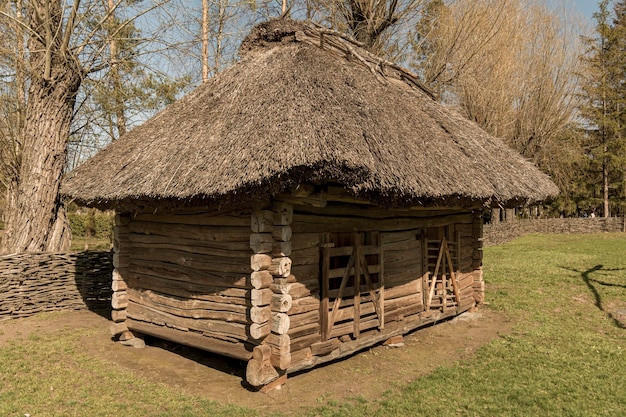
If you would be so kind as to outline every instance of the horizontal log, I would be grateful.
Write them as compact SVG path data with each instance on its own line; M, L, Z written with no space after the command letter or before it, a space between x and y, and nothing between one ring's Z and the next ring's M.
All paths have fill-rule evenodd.
M115 281L112 281L112 283L111 287L114 292L123 291L127 289L128 288L126 282L119 280Z
M292 230L291 226L285 225L282 226L278 225L273 227L273 229L271 233L272 238L276 241L282 242L286 242L291 240L292 234Z
M202 240L187 238L174 238L166 236L132 233L128 235L128 239L132 247L138 248L145 247L149 247L169 249L176 249L193 253L208 254L212 254L216 256L233 257L238 257L251 254L249 243L249 237L244 241L229 242Z
M258 210L252 212L250 225L252 232L259 233L270 233L273 229L273 221L274 213L269 210Z
M385 300L389 301L389 300L410 295L422 295L422 282L421 278L403 284L395 285L386 285L384 292Z
M275 368L271 364L269 359L262 361L252 358L246 365L246 380L252 387L260 387L278 379L279 375Z
M274 279L272 275L267 271L256 271L251 273L251 284L253 288L257 289L268 288L272 284Z
M372 219L357 218L353 216L345 217L338 217L319 215L308 215L295 213L292 228L294 234L301 233L351 232L355 230L368 231L397 231L410 229L427 228L444 226L464 221L468 218L467 214L444 215L434 217L420 218L399 218L395 217L391 218L371 220Z
M307 249L315 247L319 249L320 241L320 233L298 233L296 234L292 234L291 242L293 251Z
M291 327L294 329L302 326L306 326L312 323L319 323L320 319L319 310L313 310L308 312L297 314L290 314L291 323Z
M183 300L162 295L149 290L129 289L128 292L129 301L179 317L195 319L206 319L245 324L250 323L247 306L219 303L202 300L193 300L189 299Z
M294 300L305 297L309 297L315 295L319 293L319 282L316 280L310 280L312 281L296 282L287 284L280 286L276 288L278 286L271 285L270 288L272 288L274 292L285 292L289 294L292 298Z
M292 253L292 245L290 241L288 242L273 242L272 244L272 248L271 252L272 256L277 257L281 257L290 256Z
M264 323L251 323L249 327L249 334L252 339L256 340L260 340L266 337L270 334L271 328L269 321Z
M341 324L335 324L330 331L329 338L333 338L351 334L354 332L354 324L351 320L350 322ZM370 329L377 328L380 324L377 316L373 315L368 317L361 317L361 320L359 322L359 328L360 332L364 332Z
M253 306L250 309L250 320L252 323L256 323L260 324L268 322L270 320L272 311L268 306L261 307Z
M127 292L125 291L121 291L119 292L115 292L112 294L111 305L114 310L118 310L122 309L127 308L128 304L128 299Z
M210 287L219 289L224 288L242 288L249 289L248 279L246 274L230 272L222 272L202 271L187 267L160 261L148 261L134 260L131 264L127 271L127 275L145 275L151 277L156 277L173 281L177 281L200 285L208 288Z
M250 223L250 214L241 214L237 215L227 214L220 214L217 212L205 212L207 213L184 214L138 214L133 217L131 221L149 222L171 224L175 224L199 226L230 226L249 227Z
M275 349L280 352L289 352L289 348L291 343L291 340L289 336L285 334L280 335L272 333L270 333L265 340L264 343L272 347L274 353Z
M152 323L144 322L138 320L130 319L127 322L129 328L133 331L153 336L196 348L234 358L246 361L252 357L252 350L255 344L249 343L233 342L229 342L205 336L201 333L193 332L189 331L187 332L163 326L159 326Z
M128 283L130 288L139 288L151 290L164 294L172 295L185 298L212 301L229 304L246 305L250 305L250 290L241 289L208 287L202 285L170 280L156 277L149 277L142 275L129 274Z
M252 358L258 361L269 361L271 354L271 349L269 346L265 345L258 345L253 349L253 353Z
M222 226L205 226L161 223L144 221L132 221L128 227L134 233L165 236L175 238L183 238L204 241L233 242L248 242L251 231L250 227Z
M178 265L196 270L219 272L224 272L250 274L249 252L240 254L240 256L226 257L186 252L178 250L150 248L139 249L133 248L131 252L126 252L127 256L131 257L131 264L137 260L148 261L160 261Z
M332 279L332 278L336 278L343 277L346 268L336 268L334 269L330 269L328 272L328 277ZM380 265L368 265L368 270L370 274L374 274L378 273L380 269ZM349 275L354 275L354 267L351 267L349 271Z
M271 253L273 249L273 241L271 233L250 233L250 249L255 253Z
M334 338L326 341L319 342L312 344L310 348L311 350L311 354L315 356L323 356L329 354L336 349L338 349L341 343L338 339Z
M448 214L454 214L460 211L467 211L467 209L456 207L447 208L447 207L438 208L430 207L414 207L403 209L392 209L380 208L371 204L365 200L343 195L344 199L338 200L335 194L331 193L329 188L327 195L327 200L328 204L323 208L299 205L294 208L295 212L299 213L323 215L328 214L336 216L352 216L376 219L376 218L411 217L429 217ZM471 217L471 212L467 214Z
M122 322L126 320L127 316L126 310L124 309L122 310L112 310L111 313L111 318L113 322Z
M275 277L288 277L291 273L292 260L288 257L281 257L279 258L272 258L271 265L268 270Z
M312 334L308 335L295 339L291 339L290 350L297 351L309 347L315 343L320 341L320 334Z
M405 321L407 316L411 316L424 311L424 306L421 302L414 304L410 305L402 304L391 306L385 310L385 325L393 321Z
M320 261L320 251L319 247L313 247L309 248L295 250L292 250L291 256L292 262L292 266L299 265L318 265Z
M458 314L459 314L470 309L476 305L476 301L472 298L467 298L469 299L464 299L459 303L458 308Z
M291 274L295 276L298 281L305 281L318 280L320 276L320 270L318 265L294 265L291 269Z
M250 301L252 306L266 306L271 304L273 293L271 289L252 289L250 292Z
M289 311L292 307L293 302L292 297L288 294L279 293L279 294L274 293L272 296L271 305L271 311L283 313Z
M302 364L308 363L312 357L311 349L308 347L291 353L291 363L290 367L297 366L302 366Z
M291 316L312 311L316 311L319 310L320 302L319 298L312 296L307 297L303 297L292 301L292 307L288 310L288 314Z
M285 202L275 201L273 204L273 209L274 217L273 221L274 225L290 225L293 221L293 205L289 203Z
M127 310L128 318L150 323L165 323L168 327L172 327L180 329L188 329L216 335L220 335L242 341L248 340L249 336L247 330L249 326L239 323L225 322L220 320L198 319L180 317L166 312L130 301Z
M291 352L284 352L277 354L273 353L270 358L270 362L272 365L274 367L281 370L286 370L291 364Z
M434 322L454 315L453 310L445 314L439 314L435 317L426 318L419 315L414 315L404 321L386 325L384 331L374 331L364 334L358 339L342 343L338 349L333 350L330 354L323 356L313 356L309 359L299 362L293 362L291 367L286 371L289 373L297 372L306 369L344 357L348 356L365 348L388 339L396 335L405 334L414 329L428 325Z
M250 258L249 267L254 271L258 271L269 270L272 265L272 259L273 259L270 255L264 254L253 254Z
M278 334L284 334L288 333L290 325L290 319L288 315L284 313L272 313L270 321L270 327L272 332Z
M318 317L318 321L310 322L306 324L297 326L298 327L291 326L288 333L290 337L295 339L314 334L321 338L321 330L319 322L319 314Z

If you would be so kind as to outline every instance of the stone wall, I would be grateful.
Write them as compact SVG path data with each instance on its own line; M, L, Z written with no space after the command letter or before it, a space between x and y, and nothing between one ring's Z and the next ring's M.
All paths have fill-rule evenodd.
M624 232L624 218L620 217L611 217L609 218L558 218L536 219L525 219L499 223L483 225L483 246L492 246L502 244L522 236L533 233L548 234L577 234L611 232Z
M24 253L0 256L0 321L14 318L27 317L40 312L91 309L89 310L110 309L111 295L112 256L110 252L82 252L78 253Z

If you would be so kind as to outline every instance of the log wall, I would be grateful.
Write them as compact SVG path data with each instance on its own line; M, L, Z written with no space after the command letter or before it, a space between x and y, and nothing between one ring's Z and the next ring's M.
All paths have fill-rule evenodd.
M244 360L249 359L256 341L249 325L250 317L263 314L253 307L263 304L270 305L271 291L262 291L251 284L250 211L224 213L216 210L183 214L154 214L144 213L132 216L117 215L114 237L114 288L112 317L115 322L111 332L123 340L132 336L132 331L156 336Z
M109 309L111 300L111 273L112 269L110 252L82 252L78 253L24 253L0 256L0 321L26 317L42 312L91 309Z
M271 343L288 345L291 361L288 372L307 368L346 355L392 336L464 311L483 300L484 286L482 279L482 245L480 239L482 225L480 210L430 209L384 210L329 190L328 194L291 195L278 197L293 206L293 221L291 225L291 281L282 290L292 298L292 306L287 312L290 322L287 333ZM379 330L381 324L374 318L370 326L364 325L364 330L358 338L350 337L351 324L333 330L329 340L321 340L321 311L329 307L321 308L320 291L320 246L324 244L320 240L324 233L351 233L356 231L377 233L382 243L384 279L384 331ZM425 312L424 275L428 266L428 259L423 259L425 246L430 241L440 243L443 236L454 236L455 256L460 301L450 310Z

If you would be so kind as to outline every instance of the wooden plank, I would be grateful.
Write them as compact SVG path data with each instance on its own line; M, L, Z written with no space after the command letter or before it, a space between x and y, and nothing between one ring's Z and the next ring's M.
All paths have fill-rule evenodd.
M360 334L361 304L361 276L365 271L361 271L362 262L364 261L364 257L362 247L362 234L357 233L353 233L352 239L354 243L354 254L355 258L354 267L354 294L353 298L354 302L353 323L353 334L355 338L358 338Z
M126 323L130 330L168 340L207 351L212 352L237 359L246 361L250 359L252 355L253 344L237 342L229 342L205 336L201 333L193 332L187 332L163 326L159 326L154 324L140 321L129 318Z
M160 323L164 323L170 327L179 328L192 329L196 331L214 334L219 334L242 341L248 340L247 328L246 324L226 322L219 320L201 319L197 319L181 317L144 305L138 304L129 300L127 311L128 318L145 322Z
M332 327L335 322L338 309L345 290L350 275L350 271L355 261L355 255L353 254L350 258L344 272L337 295L333 304L332 310L329 318L327 331L329 334Z
M187 238L174 238L167 236L154 235L135 233L130 233L127 238L132 247L140 248L147 247L170 249L176 249L193 253L203 253L226 257L231 256L240 257L242 253L251 254L249 243L249 239L245 241L226 242L202 240Z
M315 356L323 356L329 354L336 349L338 349L341 343L337 338L329 340L312 344L310 348L311 350L311 354Z
M173 250L152 248L144 248L140 250L134 250L126 254L131 257L131 263L137 260L155 262L160 262L167 261L167 263L189 268L194 270L198 270L218 272L226 272L247 274L251 273L249 252L242 253L240 257L224 257L192 253L177 250ZM264 256L260 254L256 256Z
M129 287L153 290L163 294L174 295L179 297L242 305L248 305L250 302L249 290L237 289L230 289L210 287L179 281L173 281L156 277L149 277L129 273L127 279Z
M128 292L129 301L156 310L178 317L194 319L206 319L245 324L249 323L248 312L246 306L240 306L236 305L215 303L199 300L179 300L163 296L150 291L143 290L129 289ZM236 307L238 311L233 311Z
M129 288L127 292L130 300L139 303L146 303L157 308L161 306L174 308L182 312L186 311L193 312L197 310L211 312L209 311L235 313L245 317L248 312L248 306L240 305L229 303L223 303L212 301L186 298L160 293L149 289L133 288Z
M379 262L379 312L380 314L379 319L380 323L379 328L380 330L384 330L385 324L385 298L387 297L386 288L386 282L385 275L386 273L384 268L386 256L383 249L384 247L384 237L378 233L378 243L380 247Z
M321 328L319 322L316 321L305 324L297 326L291 326L288 333L290 337L295 338L306 336L312 334L318 335L321 341Z
M393 218L372 220L368 219L356 218L352 216L348 217L318 216L314 215L294 214L294 220L292 227L294 234L315 232L319 233L330 232L352 232L353 230L370 231L396 231L423 228L443 226L456 223L467 218L467 214L447 215L438 217L420 218Z
M228 272L201 271L191 268L159 261L149 261L133 260L127 270L127 274L143 275L151 277L155 277L173 281L185 282L200 285L204 287L221 288L237 288L248 289L252 287L248 282L247 274L234 273Z
M291 316L312 311L318 311L322 308L323 312L323 306L321 307L321 302L320 299L314 296L308 296L310 297L305 297L294 300L292 300L292 307L288 310L288 314Z
M193 239L203 241L236 242L248 242L251 231L249 226L246 227L242 226L238 227L232 226L206 226L173 224L167 224L155 222L141 221L132 221L128 227L133 233L165 236L175 238Z
M171 224L177 224L199 226L226 226L249 227L250 223L250 219L249 214L233 215L223 214L219 215L214 212L212 213L182 214L138 214L131 219L133 221L149 222Z
M328 293L329 289L330 253L330 247L326 246L322 246L322 262L321 271L322 275L320 313L320 318L321 334L322 340L327 340L329 332L329 297ZM324 243L330 242L330 234L326 233L323 238Z

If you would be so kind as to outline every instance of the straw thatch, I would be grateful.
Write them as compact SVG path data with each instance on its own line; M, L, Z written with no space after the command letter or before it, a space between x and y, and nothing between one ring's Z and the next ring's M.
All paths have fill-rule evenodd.
M435 101L427 90L407 71L371 55L340 35L299 22L280 20L260 25L252 31L241 47L242 60L111 145L69 175L62 187L63 194L83 204L107 208L130 208L144 205L217 202L224 204L255 201L309 181L341 183L354 193L384 205L401 206L420 204L487 205L509 205L545 199L559 192L548 177L498 139L491 137L473 123Z

